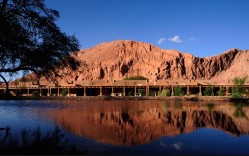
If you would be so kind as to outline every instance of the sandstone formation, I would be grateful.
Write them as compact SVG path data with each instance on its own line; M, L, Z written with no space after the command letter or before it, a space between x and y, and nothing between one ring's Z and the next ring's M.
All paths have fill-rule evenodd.
M239 135L249 134L248 108L244 108L240 110L233 106L228 104L215 104L212 108L207 106L206 104L197 104L193 102L184 102L184 106L180 101L173 102L157 101L143 101L142 103L138 101L107 101L99 102L95 101L94 105L88 104L79 106L79 103L76 104L76 109L72 107L54 111L53 110L46 116L49 116L56 122L67 130L77 135L87 137L99 142L117 145L132 145L145 144L165 136L175 136L184 133L190 133L200 128L206 127L207 128L213 128L221 130L235 136L241 136ZM239 111L245 112L244 116L238 117L234 114Z
M146 77L153 81L159 79L197 80L211 80L224 82L227 81L235 76L246 76L249 72L249 50L244 51L237 49L231 49L226 52L216 56L203 58L193 56L193 55L173 50L164 50L153 45L142 42L138 42L126 40L119 40L111 42L103 43L89 49L82 50L77 52L77 56L82 63L80 68L75 72L63 78L69 81L96 80L119 80L130 76L141 75Z
M160 80L185 80L189 81L204 80L210 80L214 82L221 83L230 82L236 76L242 77L243 76L247 76L249 72L249 50L232 49L216 56L203 58L192 56L194 55L174 50L165 50L153 45L142 42L138 42L127 40L118 40L116 41L103 43L88 49L81 50L75 53L75 57L80 60L81 64L77 71L73 72L66 69L61 70L61 73L65 73L61 79L57 79L58 83L62 85L68 83L72 83L76 81L95 80L121 80L127 77L139 75L146 77L151 81ZM46 82L46 78L41 78L39 82Z

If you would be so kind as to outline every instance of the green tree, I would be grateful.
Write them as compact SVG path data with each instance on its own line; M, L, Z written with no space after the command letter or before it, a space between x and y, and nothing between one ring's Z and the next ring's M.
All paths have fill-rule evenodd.
M69 68L75 71L80 64L74 56L72 52L77 51L79 46L78 40L73 36L69 36L62 32L55 22L59 17L59 12L55 10L47 8L46 7L43 0L0 0L0 22L1 20L0 29L0 76L4 81L6 85L6 89L8 92L8 83L4 75L7 74L12 75L18 72L33 72L37 77L44 76L51 78L59 75L59 69L65 68Z
M213 93L213 88L209 83L208 86L205 88L204 93L205 96L211 96Z
M225 89L226 88L222 87L217 91L217 95L220 96L224 96L225 94Z
M167 88L164 89L160 92L159 90L158 95L160 97L170 96L170 90Z
M183 94L183 92L182 87L178 86L174 87L174 96L182 96Z
M245 92L244 84L245 84L247 77L236 77L233 79L234 87L232 89L232 97L235 98L241 98Z
M68 89L64 88L61 90L61 95L63 96L67 96L68 92Z
M141 88L138 89L138 94L140 95L141 94L143 96L147 95L146 94L146 90Z

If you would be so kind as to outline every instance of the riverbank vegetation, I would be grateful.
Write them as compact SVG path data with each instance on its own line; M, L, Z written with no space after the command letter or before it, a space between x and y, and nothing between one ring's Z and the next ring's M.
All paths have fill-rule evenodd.
M232 91L232 97L235 98L240 98L244 96L248 95L248 91L245 89L244 85L247 79L247 77L236 77L232 80L234 84L234 86L231 91Z

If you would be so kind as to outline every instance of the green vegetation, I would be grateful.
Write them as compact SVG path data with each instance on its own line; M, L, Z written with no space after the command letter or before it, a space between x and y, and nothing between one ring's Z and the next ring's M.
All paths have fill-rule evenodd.
M40 95L41 94L37 91L33 91L31 96L34 97L39 97Z
M133 92L131 91L129 91L128 94L128 96L133 96Z
M1 0L0 5L0 35L1 33L0 42L0 78L2 78L6 85L6 95L9 93L8 82L5 78L5 75L12 76L21 72L25 73L32 72L38 76L44 76L50 79L60 76L59 69L68 68L75 70L80 66L79 61L70 53L79 50L79 44L75 36L69 36L62 32L56 24L56 21L59 17L59 12L55 10L46 7L44 0L34 0L30 1L24 0Z
M174 96L182 96L183 94L183 92L182 87L178 86L174 87Z
M244 85L246 81L247 77L236 77L233 79L234 87L232 89L232 97L235 98L240 98L244 95L242 94L245 94L245 90Z
M133 76L125 78L123 79L126 80L147 80L149 79L143 76L137 75L139 76Z
M225 94L225 89L226 88L222 87L217 91L217 95L220 96L224 96Z
M211 112L215 105L212 103L207 103L207 105L206 105L208 109L209 112Z
M42 133L39 128L34 131L30 131L23 129L19 137L16 133L14 136L9 132L10 130L6 131L5 137L4 135L0 135L0 155L35 155L39 154L40 155L55 154L59 155L70 154L86 154L86 150L79 151L75 145L74 144L70 144L64 139L64 135L58 127L57 127L52 131L51 131L44 135Z
M146 96L155 96L156 91L151 91L150 89L149 94L148 92Z
M146 90L144 89L139 88L138 91L139 96L141 94L143 96L147 95L146 94Z
M247 118L246 114L243 109L244 107L244 105L240 103L237 103L233 104L233 105L235 109L235 111L233 115L237 118L244 118L248 119L248 116Z
M205 96L212 96L213 94L213 88L209 83L208 86L205 88L204 93Z
M161 97L170 96L170 89L166 88L164 89L160 92L159 90L158 92L158 96Z
M61 92L62 96L67 96L68 90L69 89L63 88Z

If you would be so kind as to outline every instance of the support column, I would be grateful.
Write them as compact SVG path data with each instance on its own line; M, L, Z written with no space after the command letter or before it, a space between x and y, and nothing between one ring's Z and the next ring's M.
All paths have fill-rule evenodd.
M171 86L171 96L174 96L174 86Z
M42 89L40 87L40 96L42 96Z
M52 89L53 88L49 87L49 95L52 96Z
M230 87L226 86L226 96L229 96L229 88Z
M136 85L135 87L135 91L134 96L137 94L136 89Z
M70 87L68 87L68 96L70 96Z
M50 96L50 90L48 86L47 95L48 96Z
M146 96L150 95L149 94L149 86L146 86Z
M187 96L189 96L190 95L189 90L189 86L187 86Z
M161 86L159 86L159 92L161 92Z
M86 87L84 87L84 96L86 96Z
M125 87L123 87L123 96L126 96L125 91Z
M112 87L112 91L111 95L114 96L114 87Z
M28 87L27 90L27 96L30 96L29 89Z
M58 85L57 92L57 96L60 96L60 89Z
M199 87L199 96L202 96L201 85Z
M102 86L100 86L100 95L98 96L102 96Z
M214 96L214 86L212 84L212 96ZM221 90L221 87L220 88Z

